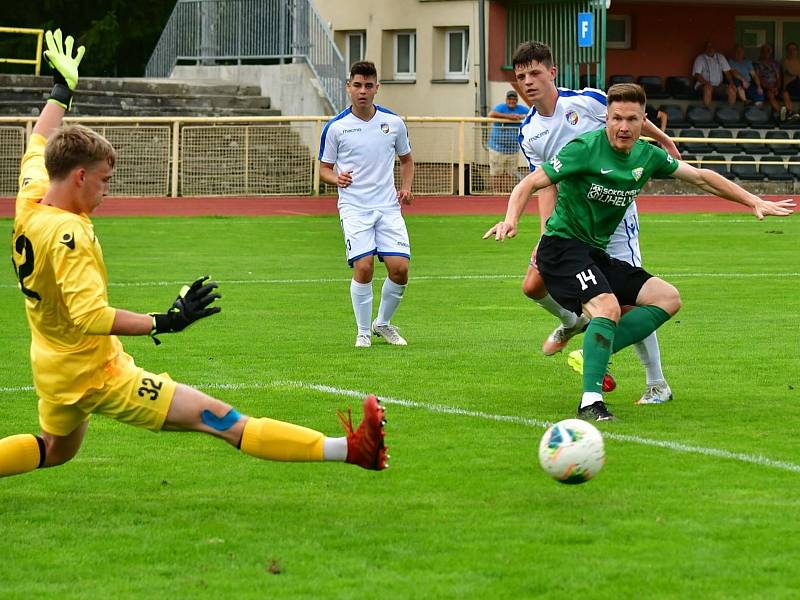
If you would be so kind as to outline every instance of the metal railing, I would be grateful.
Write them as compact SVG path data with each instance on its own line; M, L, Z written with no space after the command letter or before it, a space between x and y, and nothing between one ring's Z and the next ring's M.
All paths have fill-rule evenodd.
M0 33L4 33L28 35L35 35L37 39L35 59L0 58L0 63L19 64L27 64L34 65L35 71L35 77L40 75L42 48L42 41L44 30L40 29L5 27L0 27Z
M201 65L223 64L264 61L281 63L290 62L304 62L319 82L319 86L335 113L343 109L346 103L345 84L347 76L347 68L329 29L310 0L178 0L145 69L145 75L149 77L168 77L176 64L190 62Z
M84 123L108 138L117 151L115 173L111 183L111 196L239 196L336 194L336 189L320 182L318 154L322 130L329 116L296 116L292 117L69 117L67 121ZM416 195L508 194L516 182L529 171L521 152L514 150L504 156L490 153L490 137L497 120L480 117L404 117L409 132L416 169L413 190ZM800 139L749 139L673 137L677 144L705 143L747 145L768 145L772 154L783 154L782 149L796 148L790 156L739 156L742 150L720 151L690 158L690 148L684 150L688 162L703 167L719 167L728 176L728 167L745 167L769 180L772 167L790 170L793 179L779 193L800 191ZM16 195L20 159L37 117L0 117L0 196ZM394 181L401 181L396 168Z

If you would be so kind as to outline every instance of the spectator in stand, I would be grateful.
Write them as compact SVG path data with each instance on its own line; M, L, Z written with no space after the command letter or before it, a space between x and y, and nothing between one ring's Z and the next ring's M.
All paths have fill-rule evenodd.
M709 106L714 94L726 95L729 104L734 105L737 97L730 66L724 56L715 50L713 43L709 41L705 45L705 50L694 61L692 72L695 83L695 90L702 93L703 102L705 106Z
M529 108L519 105L519 97L517 92L513 90L508 90L505 102L497 105L489 112L488 117L505 121L493 123L488 141L491 186L494 193L506 193L519 179L517 175L517 167L519 147L518 137L520 124L525 118Z
M645 109L645 115L648 120L661 130L665 131L667 127L668 117L667 113L648 104Z
M746 105L754 102L758 106L762 106L764 99L764 92L753 62L745 57L745 52L744 47L740 44L736 44L734 50L734 56L728 61L732 71L732 75L739 99Z
M782 94L782 69L780 65L774 60L772 47L765 43L760 50L759 60L754 64L768 103L779 116L780 120L783 121L792 113L791 101L787 92ZM781 106L778 98L781 93L783 97L784 106Z
M798 45L794 42L789 42L786 46L786 53L782 61L783 74L784 80L783 97L785 106L790 119L795 120L800 119L800 114L792 109L792 98L800 98L800 56L798 56Z

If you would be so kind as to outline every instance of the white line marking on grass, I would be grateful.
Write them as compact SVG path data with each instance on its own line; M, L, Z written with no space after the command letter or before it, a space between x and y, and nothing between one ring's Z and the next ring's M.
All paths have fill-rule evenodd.
M800 278L800 272L758 272L754 273L720 272L689 272L685 273L653 273L658 276L666 279L687 278L704 278L757 279L766 278L771 279ZM220 285L280 285L342 283L350 282L351 278L340 278L254 279L215 279ZM483 280L516 280L524 278L524 272L513 274L440 275L420 276L412 277L413 281L460 281ZM119 282L107 284L111 288L136 288L178 286L184 285L186 281L182 281ZM0 284L0 289L18 289L18 284Z
M775 460L762 456L691 445L670 441L651 439L639 436L603 431L603 437L613 440L667 449L678 452L698 454L709 457L727 459L800 473L800 465L788 462ZM531 427L545 428L553 423L538 419L507 415L500 415L439 404L424 403L378 395L383 403L421 409L431 412L463 416L499 422L513 423ZM278 387L282 386L313 390L330 394L358 398L366 397L366 393L354 390L349 390L331 386L293 381L276 381L269 387Z
M800 473L800 464L775 460L762 456L691 445L676 442L646 438L636 435L622 434L604 431L603 436L607 439L666 449L678 452L697 454L709 457L726 459ZM479 411L475 411L447 405L431 403L425 403L379 395L384 404L420 409L439 414L454 415L539 428L545 428L553 423L543 420L510 415L501 415ZM286 387L318 391L323 393L360 399L365 397L368 393L326 385L287 380L271 382L272 383L210 383L194 384L199 389L239 390L244 389L268 389ZM0 387L0 393L33 392L33 386L17 386L15 387Z

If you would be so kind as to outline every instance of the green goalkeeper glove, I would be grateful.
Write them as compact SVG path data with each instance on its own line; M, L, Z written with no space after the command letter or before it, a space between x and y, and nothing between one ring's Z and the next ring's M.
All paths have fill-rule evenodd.
M78 68L85 51L85 46L79 46L73 58L74 37L68 35L62 44L62 32L58 28L55 32L47 31L45 36L47 48L43 54L53 71L54 86L48 101L53 102L68 110L71 105L72 95L77 85L78 79Z
M220 312L221 308L216 306L208 307L215 300L222 297L217 293L211 293L219 286L213 281L205 282L210 276L206 276L196 280L189 286L184 286L170 309L165 313L150 313L153 317L153 328L150 334L157 346L161 342L156 338L157 334L179 332L198 320Z

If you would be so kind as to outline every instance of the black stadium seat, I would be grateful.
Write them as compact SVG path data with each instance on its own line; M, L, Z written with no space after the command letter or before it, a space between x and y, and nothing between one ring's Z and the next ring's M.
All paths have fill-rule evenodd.
M582 74L579 79L581 89L582 88L590 87L593 88L597 88L597 74L586 75L588 74Z
M766 154L770 151L766 144L749 144L745 143L741 145L743 153L751 155L760 154ZM751 139L755 139L762 140L761 135L759 131L749 130L740 130L737 134L736 138L740 140Z
M714 152L714 147L707 142L681 142L681 150L695 154L704 154ZM698 129L683 129L680 136L681 137L704 138L706 137L702 130Z
M667 123L670 128L677 129L691 127L691 124L685 119L683 110L679 105L673 104L663 104L660 109L667 114L668 119Z
M693 99L695 96L694 90L691 78L683 76L671 76L666 78L666 90L670 95L672 97L678 99Z
M723 127L734 128L740 128L748 126L748 123L744 120L741 110L734 106L726 105L718 107L715 117L719 125Z
M800 164L790 164L788 167L788 172L793 176L795 180L800 181ZM791 162L794 159L790 159Z
M624 74L620 75L613 75L609 77L608 82L609 86L616 84L623 83L634 83L635 79L633 75Z
M639 77L638 83L644 90L648 100L655 99L664 99L669 97L669 95L665 90L660 76L644 75Z
M768 144L769 148L771 152L777 155L788 156L795 156L800 155L800 145L786 144ZM771 130L766 132L765 137L766 140L790 140L791 137L789 132L781 130Z
M772 155L761 157L761 166L760 164L761 173L766 177L768 181L792 181L792 175L788 170L784 162L784 158L780 156ZM766 162L779 162L782 164L763 164Z
M723 154L732 154L741 153L744 151L740 145L734 144L715 142L710 142L713 147L715 152ZM709 131L708 138L730 139L734 139L733 131L729 129L713 129Z
M766 109L762 107L751 106L744 110L744 118L750 127L758 129L771 129L774 125L771 115L771 109Z
M724 156L717 154L710 155L706 155L702 157L700 167L714 171L727 178L730 177L728 166Z
M688 108L686 116L689 121L694 127L705 128L715 127L717 123L714 118L713 110L704 106L692 106Z
M732 157L730 167L731 174L741 180L754 181L758 181L763 180L763 176L759 170L755 158L749 155L737 155ZM734 164L737 162L743 163L745 164Z

